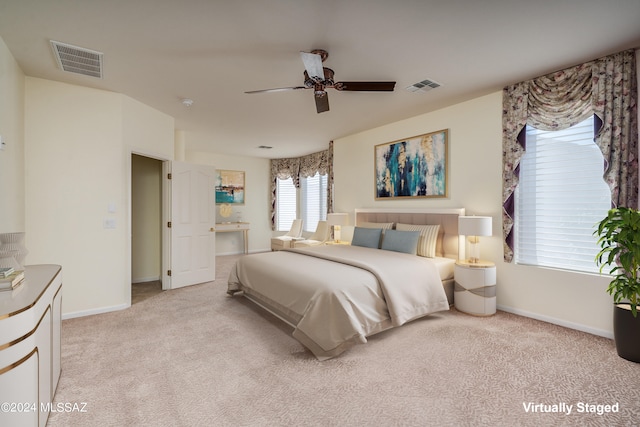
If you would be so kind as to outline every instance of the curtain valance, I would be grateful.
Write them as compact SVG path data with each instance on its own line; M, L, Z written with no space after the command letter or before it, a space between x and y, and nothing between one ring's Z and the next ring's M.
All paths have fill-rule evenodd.
M277 179L287 179L292 178L295 187L299 189L300 183L300 178L314 177L318 172L321 175L329 175L329 188L332 189L333 177L332 167L333 159L333 142L330 142L330 149L295 158L271 159L271 218L272 230L275 229ZM333 199L333 192L328 190L328 211L332 213Z
M596 134L595 142L604 155L603 177L610 187L612 195L612 205L638 208L638 165L637 88L635 50L628 50L504 88L503 93L503 218L504 260L510 263L513 257L513 240L514 192L518 184L519 163L526 150L524 128L528 124L536 128L549 131L565 129L584 120L594 113L602 124Z

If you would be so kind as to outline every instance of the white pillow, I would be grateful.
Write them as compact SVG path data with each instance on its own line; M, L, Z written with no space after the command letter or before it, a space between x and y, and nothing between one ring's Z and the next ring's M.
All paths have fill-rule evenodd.
M440 225L422 225L404 224L398 223L396 226L396 230L409 231L420 231L420 237L418 241L417 254L419 256L428 257L432 258L436 256L436 247L438 234Z

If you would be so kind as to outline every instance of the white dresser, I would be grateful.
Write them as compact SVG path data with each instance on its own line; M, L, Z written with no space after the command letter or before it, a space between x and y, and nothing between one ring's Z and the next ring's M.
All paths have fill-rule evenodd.
M61 310L62 286L61 267L57 265L34 265L26 267L24 282L13 291L0 291L0 406L0 426L21 427L19 426L41 427L45 426L61 372L60 360L61 354Z

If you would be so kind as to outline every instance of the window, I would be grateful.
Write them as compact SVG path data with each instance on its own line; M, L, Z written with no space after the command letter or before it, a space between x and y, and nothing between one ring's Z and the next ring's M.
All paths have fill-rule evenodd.
M315 232L319 220L326 220L327 208L327 175L320 175L316 173L316 176L301 179L301 193L300 216L303 220L303 227L304 231Z
M276 214L276 227L278 231L286 231L290 230L294 219L297 218L297 213L296 209L297 203L297 193L291 177L285 180L277 179Z
M313 232L317 227L318 220L326 220L327 208L327 175L322 175L316 174L315 176L300 179L300 191L299 204L296 189L291 178L285 180L277 179L276 227L278 231L288 231L291 227L292 222L296 218L302 218L304 231Z
M598 250L597 239L593 234L596 225L607 213L611 206L611 194L608 186L603 179L603 157L600 150L594 143L593 117L562 131L543 131L527 126L526 135L526 152L520 161L520 178L516 196L515 225L515 259L517 263L589 272L599 272L594 260Z

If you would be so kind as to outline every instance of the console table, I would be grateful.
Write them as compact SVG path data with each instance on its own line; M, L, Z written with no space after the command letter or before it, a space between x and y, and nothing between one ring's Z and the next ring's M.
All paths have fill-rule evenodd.
M46 425L61 371L61 311L62 289L61 267L57 265L34 265L25 267L25 278L22 284L10 291L0 291L0 401L4 406L0 413L0 426L16 426L42 427Z
M215 230L217 232L243 232L244 252L246 255L248 252L248 232L250 228L250 223L246 222L226 222L222 223L216 223Z

